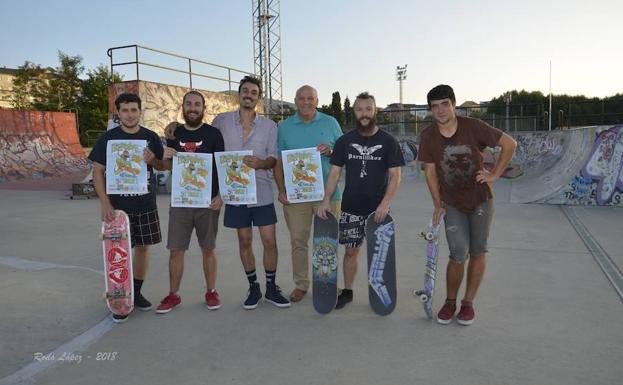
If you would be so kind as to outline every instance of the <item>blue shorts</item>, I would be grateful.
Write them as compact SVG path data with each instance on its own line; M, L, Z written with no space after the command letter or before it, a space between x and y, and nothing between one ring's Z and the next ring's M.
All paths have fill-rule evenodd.
M274 204L269 204L269 205L249 207L245 205L238 206L230 205L225 205L224 226L228 228L246 228L254 226L265 226L277 223L277 218Z

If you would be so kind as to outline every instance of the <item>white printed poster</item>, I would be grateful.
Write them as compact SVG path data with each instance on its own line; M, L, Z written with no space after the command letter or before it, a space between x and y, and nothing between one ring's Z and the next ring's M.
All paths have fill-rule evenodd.
M212 184L212 175L213 155L202 153L191 153L179 152L173 157L171 179L171 207L185 207L204 208L209 207L211 202Z
M106 175L106 193L111 195L118 194L144 194L148 193L148 180L147 165L144 159L143 151L147 146L146 140L111 140L107 142Z
M324 196L324 187L320 154L315 147L302 149L282 151L282 161L284 169L284 176L287 198L292 203L308 202L322 200Z
M257 200L256 181L255 170L242 162L244 157L253 155L252 151L247 150L245 151L237 151L219 152L215 153L215 157L221 197L224 203L232 205L237 205L256 204Z

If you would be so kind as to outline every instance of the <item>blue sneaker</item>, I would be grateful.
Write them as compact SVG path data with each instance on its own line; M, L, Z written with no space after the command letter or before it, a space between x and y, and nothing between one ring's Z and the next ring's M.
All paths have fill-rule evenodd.
M266 288L265 299L276 306L282 308L286 308L291 306L290 301L281 294L281 290L278 285L272 284L267 284Z
M258 304L262 297L262 293L260 289L259 283L255 282L255 283L251 284L248 291L246 300L243 305L243 309L251 310L257 308Z

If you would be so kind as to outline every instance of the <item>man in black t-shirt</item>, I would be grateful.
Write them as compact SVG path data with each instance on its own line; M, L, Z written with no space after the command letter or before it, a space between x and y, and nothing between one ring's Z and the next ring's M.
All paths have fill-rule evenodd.
M125 93L118 96L115 102L121 125L106 132L99 137L88 158L93 162L93 176L94 186L101 205L101 220L113 220L115 209L126 211L130 220L131 242L134 252L133 266L134 280L134 306L144 311L151 310L151 303L142 296L141 291L143 281L145 277L148 264L148 246L161 242L161 234L155 194L152 189L153 169L164 170L162 142L156 133L139 125L141 114L141 100L137 95ZM106 190L105 175L107 155L106 150L108 140L147 140L147 146L143 153L149 174L148 193L140 194L107 195ZM113 321L122 322L126 320L127 316L113 315Z
M167 247L170 251L169 273L170 279L170 292L157 307L156 312L162 314L170 312L173 308L181 303L181 298L178 294L184 269L184 255L189 246L193 229L195 229L198 242L202 252L204 273L207 289L204 298L209 310L215 310L221 307L220 299L215 287L217 272L217 263L214 251L218 225L218 221L222 202L219 192L219 187L216 168L213 160L212 175L212 198L210 206L206 208L170 207ZM224 140L219 130L210 125L203 123L205 107L205 101L203 95L197 91L190 91L184 95L182 106L185 124L177 127L174 131L173 138L167 140L164 158L168 168L172 167L172 158L178 152L214 153L224 151Z
M330 210L330 198L337 185L343 167L346 168L345 184L339 221L339 243L345 245L344 268L344 288L338 297L336 309L340 309L353 299L352 287L357 270L359 249L363 242L366 219L374 211L374 221L382 222L387 214L400 184L401 172L400 167L405 165L400 147L395 138L376 126L376 104L373 96L367 93L358 95L353 105L357 128L345 134L336 141L330 161L331 167L325 191L325 197L316 214L326 220L326 212Z

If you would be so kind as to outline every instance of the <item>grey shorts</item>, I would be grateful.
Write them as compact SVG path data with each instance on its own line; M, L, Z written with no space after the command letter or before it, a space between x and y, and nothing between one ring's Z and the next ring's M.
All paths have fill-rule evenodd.
M216 237L218 229L218 222L220 211L212 210L208 208L187 208L171 207L169 213L168 237L167 246L168 250L187 250L189 246L193 228L195 229L196 234L199 245L202 249L214 249Z
M450 251L450 259L456 262L464 262L470 255L477 256L485 255L488 251L487 244L494 211L494 204L493 200L488 200L480 205L472 213L465 213L460 211L452 206L446 205L445 223L446 237Z

